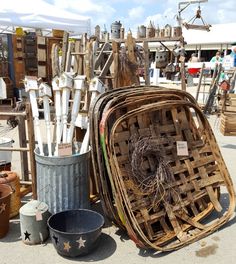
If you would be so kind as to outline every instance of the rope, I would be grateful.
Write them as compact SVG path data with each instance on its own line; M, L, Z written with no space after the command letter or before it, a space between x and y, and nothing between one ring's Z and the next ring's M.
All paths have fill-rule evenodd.
M131 176L136 183L143 194L150 196L150 199L153 199L153 204L156 204L163 200L170 200L170 188L165 188L171 181L173 174L171 168L169 164L161 154L160 149L158 145L153 138L145 137L140 139L135 142L131 140L131 169ZM144 167L146 163L150 163L148 167Z

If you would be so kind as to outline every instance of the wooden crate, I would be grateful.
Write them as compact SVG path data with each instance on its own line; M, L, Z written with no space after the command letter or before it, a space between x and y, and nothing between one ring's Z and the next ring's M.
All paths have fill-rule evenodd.
M38 77L45 78L47 77L47 52L46 37L38 36L37 39L37 50L38 68Z
M52 32L53 37L56 38L63 38L64 30L61 30L53 29Z
M13 83L9 77L3 77L3 79L6 84L7 98L13 98L14 96Z
M49 37L46 39L47 47L47 62L46 66L48 67L46 67L47 73L47 80L50 84L52 80L52 61L51 57L52 53L52 48L53 44L58 44L60 47L62 44L62 38L59 38Z
M235 112L236 114L236 94L226 94L222 96L221 95L221 99L220 104L222 108L222 111L225 112L225 111L230 112Z
M225 136L236 136L236 112L225 112L221 114L220 119L220 129L221 133Z
M9 75L8 70L8 61L0 61L0 77L5 77Z
M222 108L222 112L220 118L220 129L221 133L225 136L236 136L236 94L226 94L222 96L221 99L220 103Z
M13 51L14 60L13 60L15 76L15 84L16 88L24 88L23 79L24 81L25 74L25 70L24 51L24 38L23 36L19 37L21 36L12 35Z

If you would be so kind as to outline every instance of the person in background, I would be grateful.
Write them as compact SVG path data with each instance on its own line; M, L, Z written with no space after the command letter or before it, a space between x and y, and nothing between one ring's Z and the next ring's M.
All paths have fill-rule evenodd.
M231 44L231 52L230 54L225 56L223 62L223 66L225 70L228 70L234 67L236 67L236 42L235 42Z
M223 61L223 57L222 59L220 51L217 51L215 56L212 57L210 61L210 62L215 63L222 63Z
M230 55L233 61L233 67L236 67L236 42L234 43L232 43L231 46L231 51Z
M188 62L199 62L199 60L196 54L197 53L192 53L191 57Z

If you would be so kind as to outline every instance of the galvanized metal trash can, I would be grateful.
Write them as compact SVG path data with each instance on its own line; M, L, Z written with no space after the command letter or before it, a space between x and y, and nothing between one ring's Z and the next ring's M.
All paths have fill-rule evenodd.
M54 214L64 210L73 209L90 209L89 194L89 183L90 181L89 176L90 154L90 150L83 154L75 154L71 156L57 157L52 157L44 156L40 155L37 148L35 151L36 166L37 178L37 191L38 199L44 202L48 205L50 213Z
M50 216L50 213L49 213L47 204L44 203L37 200L32 200L20 208L20 219L21 235L22 241L26 244L30 245L39 244L43 242L48 238L49 234L47 226L47 221Z

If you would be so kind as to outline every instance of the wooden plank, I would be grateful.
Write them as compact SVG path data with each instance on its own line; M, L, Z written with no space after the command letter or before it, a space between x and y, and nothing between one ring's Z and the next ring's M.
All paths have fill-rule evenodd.
M114 78L113 83L113 88L118 88L119 86L119 54L120 44L118 42L114 41L112 43L113 60L113 74Z
M144 73L145 85L150 85L150 81L149 66L149 55L148 42L146 41L143 42L144 56Z
M74 55L74 64L73 67L74 67L74 72L76 72L77 74L82 75L82 73L79 73L79 61L81 60L81 56L77 56L75 55L76 54L80 53L80 43L82 42L80 40L78 40L75 42L74 53L76 53L74 54L72 53L72 55Z
M38 61L42 61L46 62L47 58L46 57L46 49L39 49L38 47L37 53L37 57Z
M0 116L5 116L9 117L16 116L26 116L26 112L10 112L0 111Z
M20 147L17 148L11 147L0 147L0 151L18 151L22 152L20 151L25 152L29 151L29 148L25 147L26 148L22 147L18 148Z
M64 30L63 37L62 52L61 67L61 73L65 71L66 69L66 61L68 46L69 33L65 31Z
M41 36L37 36L37 44L40 45L46 45L46 37Z
M145 38L138 38L134 41L139 42L143 42L144 40L148 42L162 42L169 41L174 42L179 41L183 42L183 40L184 40L182 36L178 37L161 37ZM116 39L116 41L121 43L127 41L124 39ZM104 40L100 40L101 44L102 43L106 42ZM111 38L109 41L112 42Z
M130 62L134 63L138 62L137 61L135 54L135 44L136 46L134 38L133 39L132 34L129 33L127 36L127 39L125 43L126 48L128 53L128 57L130 61Z
M99 78L103 78L106 77L106 76L111 65L113 61L113 53L111 53L108 58L99 76Z
M71 53L74 52L75 48L75 43L73 42L69 42L68 47L66 58L66 62L65 69L66 72L70 72L71 67L72 57Z
M26 110L27 116L26 121L27 119L28 136L29 146L29 150L30 164L31 170L32 188L33 199L37 199L37 189L36 168L35 157L34 153L35 147L35 141L34 130L33 119L31 109L31 107L29 103L26 106Z
M93 69L93 65L92 56L93 52L92 48L93 46L92 44L93 40L89 40L91 41L87 42L85 56L84 55L85 72L86 77L89 82L93 77L94 75Z
M111 45L108 43L104 43L98 56L95 62L94 66L94 70L97 70L101 63L104 57L104 51L110 50L111 49Z
M199 81L196 94L196 101L198 101L199 94L202 82L203 74L205 66L205 63L203 63L202 66L200 73Z
M38 77L45 78L47 77L46 70L46 66L44 66L38 65Z
M25 118L23 117L18 117L19 119L18 125L19 137L19 144L21 148L26 148L27 146L26 135ZM27 181L28 180L29 180L28 174L29 176L28 161L27 152L23 151L21 151L20 154L21 161L22 179Z

